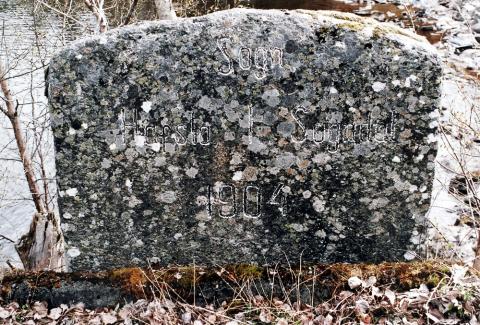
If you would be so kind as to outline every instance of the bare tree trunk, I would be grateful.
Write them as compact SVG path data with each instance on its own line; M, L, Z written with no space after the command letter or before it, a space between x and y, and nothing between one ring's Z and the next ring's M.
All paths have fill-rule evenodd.
M157 15L159 20L169 20L176 19L176 14L174 9L173 8L172 0L155 0L155 4L157 12Z
M108 25L108 21L103 8L104 2L104 0L84 0L84 2L88 9L94 14L98 24L100 34L101 33L103 33L107 31Z
M0 105L0 110L5 114L10 121L13 128L14 134L19 152L20 158L23 164L25 174L31 195L38 213L46 213L46 207L41 198L41 194L36 181L31 161L26 151L26 143L24 139L18 115L17 109L14 105L14 101L5 78L6 71L0 63L0 86L5 98L6 109Z
M42 194L36 180L35 172L33 168L27 148L27 144L23 135L22 129L17 108L14 104L14 100L5 77L6 71L0 63L0 89L4 96L5 107L0 104L0 110L9 120L12 126L20 158L22 162L25 176L36 210L37 211L31 224L29 233L22 237L16 247L25 269L28 270L37 270L52 269L61 271L64 267L63 237L57 220L53 212L49 211L48 206L48 202L42 200ZM46 191L48 189L48 185L44 183ZM47 191L44 195L48 195Z
M58 220L53 212L45 214L35 213L29 232L21 238L16 246L17 251L26 270L44 270L65 271L64 248L63 236L61 232Z
M480 272L480 229L477 228L477 243L475 251L475 257L472 268Z

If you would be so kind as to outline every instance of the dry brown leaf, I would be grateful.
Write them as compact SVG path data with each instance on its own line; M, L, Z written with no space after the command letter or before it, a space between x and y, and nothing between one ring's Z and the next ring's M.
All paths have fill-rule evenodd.
M269 311L265 310L262 310L260 313L259 317L260 321L264 322L265 323L271 323L272 321L272 316Z
M4 309L0 306L0 319L5 319L9 318L11 313L8 311Z
M288 322L283 318L279 318L281 319L277 319L277 321L276 325L288 325Z
M333 323L333 316L329 314L325 317L324 321L324 325L332 325Z
M389 289L386 289L384 293L385 297L387 297L387 298L392 306L396 305L395 304L396 296L394 292Z
M377 287L376 286L372 286L372 296L375 297L379 297L383 296L383 294L381 290Z
M366 314L369 308L370 307L368 302L367 301L363 299L360 299L355 302L356 310L363 314Z
M211 323L215 323L217 319L216 315L212 314L210 314L207 319L208 322Z
M33 317L35 321L36 320L41 319L47 317L48 313L48 309L45 302L35 302L32 307L32 310L34 313Z
M94 317L94 318L90 320L88 324L91 325L102 325L102 322L100 316L98 316Z
M181 318L183 323L185 324L189 324L191 322L192 318L192 314L190 312L186 312L182 314Z
M113 323L117 322L117 317L112 313L102 313L101 315L101 319L104 325L105 324L115 324Z
M429 319L435 323L436 324L440 323L440 319L439 319L430 313L428 312L427 311L426 315L428 318Z
M134 309L131 304L127 304L129 305L125 305L118 313L118 316L123 320L130 318L130 317L134 311Z

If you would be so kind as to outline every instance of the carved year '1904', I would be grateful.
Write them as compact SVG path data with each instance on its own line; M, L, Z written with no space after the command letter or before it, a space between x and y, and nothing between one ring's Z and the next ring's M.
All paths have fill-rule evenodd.
M266 195L265 190L260 187L253 184L238 187L232 184L218 182L213 185L207 185L208 192L205 204L206 209L209 216L217 215L223 218L233 218L240 215L246 218L251 218L255 219L261 217L263 209L267 209L267 205L272 208L277 207L283 216L287 214L287 199L285 191L286 187L282 184L277 184L270 195Z

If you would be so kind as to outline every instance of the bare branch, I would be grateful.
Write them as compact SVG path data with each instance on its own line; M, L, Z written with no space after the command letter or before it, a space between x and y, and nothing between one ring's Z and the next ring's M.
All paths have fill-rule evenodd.
M15 243L16 242L11 239L5 236L0 234L0 239L3 239L15 244Z
M133 0L128 13L123 23L123 25L127 25L130 21L132 17L136 6L138 2L138 0Z
M6 262L8 266L13 270L11 271L15 271L16 269L12 264L10 260L7 260Z
M51 10L58 14L75 22L82 26L86 26L83 23L71 16L55 8L40 0L35 0L39 3Z
M41 65L43 66L32 68L31 70L11 76L7 77L5 76L3 79L7 81L11 79L13 79L24 76L31 74L31 73L45 68L45 65Z

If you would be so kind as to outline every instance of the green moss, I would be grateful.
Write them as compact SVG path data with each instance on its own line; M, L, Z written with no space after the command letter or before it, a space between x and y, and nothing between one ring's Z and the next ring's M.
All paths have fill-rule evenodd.
M236 276L238 278L243 280L244 279L249 279L260 278L263 273L264 269L265 268L254 265L246 264L242 264L231 267L233 268L233 272Z
M432 274L428 277L427 281L427 285L430 287L435 287L439 284L442 279L438 274Z

